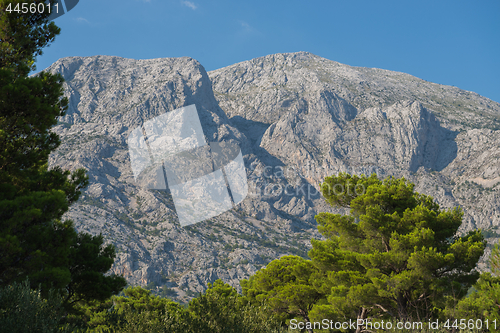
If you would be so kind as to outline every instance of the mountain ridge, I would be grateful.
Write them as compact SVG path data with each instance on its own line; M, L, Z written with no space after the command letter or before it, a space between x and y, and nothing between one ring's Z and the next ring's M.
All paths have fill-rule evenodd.
M112 272L123 274L131 284L147 285L159 292L169 292L169 297L186 301L196 292L205 290L206 284L220 278L238 288L240 279L246 278L271 260L285 254L306 255L310 237L319 237L313 217L320 211L342 212L327 205L318 194L318 185L324 177L341 171L403 177L415 182L417 191L434 196L443 207L463 206L465 211L462 231L480 227L495 233L500 222L499 189L495 180L500 177L499 160L500 131L488 127L496 128L500 105L479 95L439 85L434 97L423 97L437 85L409 76L383 70L383 75L370 80L380 71L347 66L304 52L289 54L277 54L250 60L207 73L200 63L189 57L136 60L110 56L62 58L45 70L63 74L69 105L68 111L53 130L61 136L62 144L51 156L50 165L72 169L83 167L89 170L90 185L65 216L74 220L78 230L103 235L117 247L118 253ZM135 184L130 166L126 139L131 131L145 121L166 112L191 104L197 105L207 141L237 142L243 152L250 189L248 197L236 208L212 219L183 228L178 224L172 199L169 192L143 189ZM411 96L409 88L420 85ZM464 109L454 106L463 103Z
M438 116L448 109L459 107L440 95L452 92L471 100L462 106L468 111L465 116L455 115L451 118L460 126L463 120L471 120L464 117L476 112L482 112L491 117L477 125L484 128L484 122L489 126L498 128L498 113L500 109L500 104L474 92L463 90L456 87L429 82L406 73L374 68L348 66L307 52L298 52L296 53L285 53L265 56L242 62L209 72L210 77L215 80L214 86L217 93L223 91L217 79L217 73L233 71L237 69L241 71L250 68L252 63L272 63L272 59L278 57L282 58L281 62L287 62L291 64L296 64L298 59L306 60L306 68L314 70L308 77L331 84L333 89L338 91L338 95L345 99L358 108L366 108L369 102L376 103L380 106L391 104L399 100L418 100L420 96L426 95L431 97L428 103L423 103L424 106L436 112ZM401 87L393 88L404 78L406 88L401 91ZM383 77L371 82L366 81L375 75ZM331 75L333 71L339 78L334 80ZM421 89L426 85L433 88ZM330 70L330 73L325 73L326 69ZM391 89L382 90L386 86ZM400 94L394 97L396 91ZM265 65L259 65L258 67L265 67ZM226 78L228 82L232 81ZM238 84L232 86L238 87Z

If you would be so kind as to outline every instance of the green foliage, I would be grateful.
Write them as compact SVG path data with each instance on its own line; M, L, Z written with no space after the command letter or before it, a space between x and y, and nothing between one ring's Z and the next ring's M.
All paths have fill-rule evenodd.
M141 312L149 311L158 314L162 314L169 309L178 309L178 304L166 298L162 298L158 296L154 296L150 291L141 287L130 287L123 290L124 296L118 296L114 297L114 308L120 313L129 309L133 309L134 311Z
M70 264L71 281L67 286L67 295L66 302L71 304L82 301L98 300L103 301L114 295L119 293L126 285L126 281L122 276L110 275L106 276L105 273L110 269L113 264L115 256L115 250L113 245L102 246L104 241L102 235L94 236L84 233L79 233L71 249L70 259L71 265Z
M40 54L42 49L58 32L53 23L48 25L43 16L32 14L3 14L0 18L1 47L0 92L0 231L0 279L3 284L22 280L28 275L33 286L41 283L46 289L51 285L59 289L70 281L70 274L68 270L70 246L75 235L71 222L61 222L60 218L68 209L69 204L78 199L80 189L88 183L83 170L79 170L71 174L58 168L47 170L49 153L59 145L59 138L49 129L57 123L57 117L63 115L68 101L62 98L62 77L44 73L37 77L27 77L28 69L36 54ZM0 1L2 12L9 1Z
M191 322L191 318L184 308L178 304L168 299L155 296L149 291L140 287L124 289L125 296L114 298L115 309L122 319L120 332L186 332Z
M117 293L125 284L123 278L104 275L112 265L115 254L112 246L102 247L103 238L77 234L71 221L62 221L62 216L80 196L80 190L88 185L88 178L82 168L73 172L64 171L59 167L48 169L49 155L60 145L60 138L50 130L65 113L68 102L63 96L63 76L44 73L28 78L29 71L34 69L34 60L59 32L59 28L47 20L48 14L5 12L7 5L12 2L13 7L22 1L0 0L0 111L0 286L29 279L32 289L41 285L44 294L52 287L62 293L67 292L66 305L93 299L103 299ZM23 3L45 3L38 0Z
M245 299L254 304L266 300L270 309L284 323L293 318L305 321L367 319L375 321L384 319L407 321L441 318L447 305L456 304L465 294L478 277L475 267L485 248L485 242L479 230L460 237L456 234L461 223L462 213L458 208L443 212L431 197L414 192L414 185L403 179L388 178L382 181L375 176L353 176L343 173L335 177L328 177L322 185L322 194L331 205L351 209L347 215L321 213L317 215L318 229L326 239L311 241L313 247L309 253L311 261L289 255L276 260L247 280L241 282Z
M170 300L153 295L150 291L140 287L128 288L124 290L124 296L116 297L104 302L94 302L80 308L81 315L80 320L85 323L85 329L89 332L157 332L216 333L222 333L239 332L243 333L272 332L278 333L283 331L280 327L280 323L267 315L267 308L245 304L234 288L219 280L212 284L208 284L208 290L197 298L193 299L186 308Z
M483 273L475 285L471 294L459 301L456 307L447 309L447 315L451 318L461 318L477 320L488 320L491 324L495 319L498 327L491 326L489 332L497 332L500 325L500 278L492 276L490 273Z
M217 280L213 285L209 283L207 291L203 294L191 301L188 309L198 324L199 332L225 332L229 333L258 332L277 332L280 328L279 322L272 317L267 315L265 305L261 308L245 303L235 289L229 285Z
M27 75L29 71L35 69L34 63L37 56L42 54L42 48L50 44L61 31L53 22L49 22L47 19L50 14L46 11L45 13L21 13L13 12L8 14L5 10L10 3L14 9L16 4L27 3L29 4L34 3L38 4L46 2L43 0L22 0L0 0L0 11L2 14L0 17L0 55L0 68L9 68L18 74L23 75Z
M62 332L70 330L62 329L60 324L63 313L62 298L52 290L46 298L42 298L40 289L32 290L27 280L21 283L14 283L8 286L0 287L0 332L13 333L19 332L34 333Z
M81 326L83 331L92 332L188 332L189 325L191 321L190 317L186 310L181 306L173 301L155 296L148 290L138 287L129 287L123 291L124 296L115 296L112 298L101 302L94 301L81 305L78 309L79 314L72 316L71 321L77 323Z
M58 168L47 170L49 153L59 145L59 138L49 130L57 121L57 117L62 115L67 102L60 99L62 95L62 78L48 74L44 74L38 77L16 77L15 73L7 68L0 68L0 231L0 250L4 255L0 257L0 278L4 284L23 279L27 274L34 285L41 283L46 287L51 283L56 287L64 286L69 282L70 276L67 270L69 247L75 235L71 222L61 222L60 218L67 211L70 204L78 199L80 189L87 185L87 179L83 170L77 170L71 174Z
M319 231L328 239L322 241L312 240L313 249L309 253L313 263L323 271L323 277L316 284L320 290L328 294L328 302L314 307L311 314L314 318L369 318L388 317L410 320L436 318L448 301L460 299L477 279L479 274L473 269L484 251L485 243L480 231L473 231L462 237L455 236L461 223L462 213L458 208L443 212L431 197L414 192L412 184L403 179L387 178L382 182L373 175L357 177L342 173L335 177L328 177L322 187L323 194L328 202L334 205L350 208L350 215L321 213L316 217ZM344 192L334 191L335 184L344 184ZM348 193L348 189L357 189L358 191Z
M380 181L375 174L369 177L353 175L352 176L346 173L340 173L338 177L327 177L321 185L321 191L325 199L330 205L338 207L349 208L351 201L360 195L362 195L366 189L371 185L380 183Z
M498 242L493 249L489 259L491 268L493 274L489 273L483 273L471 290L472 290L468 296L460 300L457 305L446 310L446 314L451 318L463 318L477 320L487 320L491 323L496 319L497 327L491 326L489 331L494 332L498 331L498 327L500 323L500 247Z
M309 313L315 303L324 298L324 294L316 289L311 282L318 270L312 263L312 262L297 256L284 256L279 259L274 260L265 268L260 270L248 280L242 280L241 283L244 296L253 304L259 304L266 301L272 314L276 314L282 323L297 316L309 322Z

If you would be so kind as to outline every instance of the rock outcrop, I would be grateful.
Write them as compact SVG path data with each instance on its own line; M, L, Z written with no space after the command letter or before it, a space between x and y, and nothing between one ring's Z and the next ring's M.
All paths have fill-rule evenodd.
M443 207L463 206L465 213L462 231L474 228L488 229L494 241L500 220L500 147L500 105L477 94L424 81L406 74L376 69L349 67L306 52L273 55L248 61L207 73L197 61L190 58L135 60L106 56L63 58L46 70L63 74L70 109L53 130L61 136L62 144L51 156L50 163L67 169L86 168L90 177L90 185L65 217L73 219L78 230L95 234L102 233L108 241L116 245L118 252L113 271L124 275L131 284L147 285L155 290L168 292L169 296L184 301L219 278L239 288L239 282L273 259L285 254L307 255L310 237L320 237L316 230L314 216L321 211L336 211L324 203L316 189L325 176L340 172L403 176L416 183L418 191L434 196ZM179 226L172 198L168 191L148 190L135 183L129 158L127 139L131 132L146 121L169 111L192 104L196 105L207 141L232 142L238 144L243 154L249 185L248 197L235 208L209 220L186 227Z

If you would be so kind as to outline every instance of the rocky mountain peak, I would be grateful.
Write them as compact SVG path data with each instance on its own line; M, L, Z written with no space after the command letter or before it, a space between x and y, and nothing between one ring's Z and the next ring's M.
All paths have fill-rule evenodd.
M285 254L306 255L312 237L318 237L314 216L321 211L339 211L327 206L316 189L325 177L343 171L353 174L369 174L403 176L416 183L417 191L434 196L443 207L463 206L465 213L462 231L480 227L495 231L500 222L500 167L499 104L473 93L424 81L407 74L375 69L348 66L304 52L271 55L239 63L207 73L196 60L189 58L137 60L106 56L63 58L49 67L48 71L61 73L66 80L65 87L70 103L68 111L54 131L61 136L62 144L51 156L50 163L67 169L82 167L88 170L90 185L66 216L74 220L78 230L103 235L119 249L114 271L124 275L130 283L168 289L174 299L185 300L219 278L239 288L239 282L273 259ZM250 193L237 207L211 219L186 227L180 227L170 192L142 188L134 181L127 144L128 134L146 121L168 112L195 103L207 142L224 141L236 143L243 153Z

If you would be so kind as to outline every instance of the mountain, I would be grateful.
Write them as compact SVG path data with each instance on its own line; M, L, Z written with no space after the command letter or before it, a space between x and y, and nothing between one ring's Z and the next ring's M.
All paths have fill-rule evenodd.
M276 54L236 64L209 73L217 100L238 129L249 135L244 128L255 122L267 129L255 140L254 148L264 150L284 162L297 168L307 165L307 161L320 171L311 182L317 184L324 176L341 171L387 175L404 176L417 184L417 190L434 196L443 207L461 206L465 208L465 222L462 229L497 227L499 223L498 205L496 184L500 182L498 158L499 154L500 104L474 93L425 81L407 74L378 69L352 67L303 52L288 54Z
M465 213L462 231L478 228L487 229L492 241L498 238L500 173L500 104L474 93L425 81L406 74L383 70L348 66L304 52L272 55L243 62L207 73L197 61L190 58L135 60L108 56L62 58L45 70L63 75L69 104L67 113L53 130L61 136L62 144L51 156L50 163L67 169L86 168L90 177L90 185L66 216L74 221L78 230L102 235L117 247L118 252L113 271L124 275L131 284L146 285L175 299L185 301L219 278L239 288L238 282L275 258L285 254L306 255L311 237L319 237L313 216L322 211L340 211L327 206L318 194L318 186L325 176L340 172L403 176L416 183L417 191L434 196L442 207L463 206ZM207 142L233 142L241 148L247 172L249 191L247 198L233 209L211 219L185 227L180 226L170 191L145 189L135 182L129 157L127 139L133 130L147 121L165 113L192 104L196 105Z

